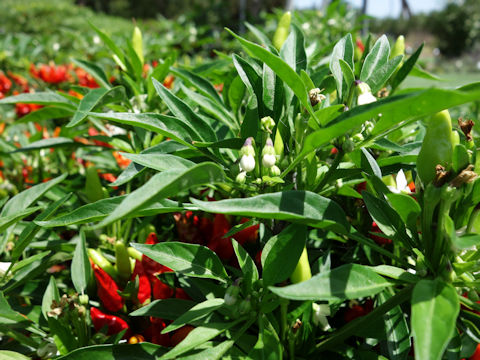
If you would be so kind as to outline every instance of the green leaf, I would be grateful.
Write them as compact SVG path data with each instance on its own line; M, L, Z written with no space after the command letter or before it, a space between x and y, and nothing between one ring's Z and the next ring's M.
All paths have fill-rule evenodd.
M161 300L156 300L151 303L136 310L129 314L129 316L150 316L157 317L169 320L175 320L195 305L194 301L182 299L171 298L167 299Z
M18 212L11 215L4 216L0 217L0 234L4 232L6 230L11 226L15 224L22 219L41 209L41 207L34 207L32 208L28 208L24 210Z
M158 94L166 104L174 116L183 121L184 123L189 125L192 130L199 138L194 140L208 141L216 141L217 139L215 133L210 126L200 117L183 101L168 90L164 85L152 78L152 81Z
M410 73L410 75L428 80L437 81L443 81L443 79L422 69L417 63L413 68Z
M210 340L214 338L238 323L238 319L237 321L228 323L208 323L203 326L199 326L195 328L176 346L167 353L158 360L165 360L177 358L180 355L185 353Z
M88 256L86 246L86 242L85 235L84 231L80 231L80 238L76 246L71 265L71 276L75 289L79 294L83 294L86 289L92 273L91 267Z
M224 174L222 170L218 165L209 162L205 162L185 170L174 169L162 172L155 175L142 186L138 188L127 196L117 208L97 225L96 224L95 228L103 227L112 223L129 215L138 209L155 199L161 199L173 196L182 191L186 191L192 187L207 184L218 183L224 181Z
M421 210L420 206L417 201L408 195L391 193L386 195L388 200L392 207L400 216L403 222L411 229L416 229L417 219L420 214Z
M389 61L375 71L370 77L367 82L370 87L372 92L374 93L378 92L394 73L402 61L403 59L403 55L399 55Z
M450 340L454 334L457 317L459 313L460 307L458 296L454 287L438 279L430 280L425 279L418 282L413 291L412 298L412 308L411 323L414 342L415 354L415 358L426 360L440 360Z
M368 150L362 147L361 150L361 166L362 170L369 174L373 176L375 176L381 179L382 177L381 169L380 168L375 160Z
M42 299L42 313L45 319L48 320L48 316L47 313L52 310L51 306L53 301L55 300L59 305L60 301L60 296L58 288L56 284L55 278L52 276L50 276L49 282Z
M269 38L263 31L251 24L247 22L245 22L245 25L262 44L263 45L266 47L268 47L272 45L272 44Z
M337 42L338 43L334 46L330 61L329 66L332 73L336 82L337 86L338 97L341 99L345 92L343 89L343 74L339 60L342 59L349 65L351 69L354 67L353 60L354 48L351 34L347 34L347 35Z
M394 236L409 244L409 238L405 230L405 225L398 213L383 199L377 198L370 193L364 191L362 194L365 204L367 207L368 211L383 233L388 236Z
M412 70L418 59L424 46L423 42L418 48L405 62L400 68L391 82L392 90L393 91L399 86Z
M194 166L196 164L189 160L170 154L161 154L155 153L141 154L121 153L122 156L126 158L131 160L136 163L159 171L163 171L171 169L186 170Z
M203 318L210 314L214 311L223 306L225 299L215 298L213 299L209 299L197 304L191 308L186 312L176 319L161 332L163 334L168 333L177 329L181 327L186 324L190 324L193 322Z
M102 68L101 68L97 65L95 63L84 60L78 59L72 59L72 62L76 65L82 68L93 77L98 83L101 86L108 89L111 88L111 85L106 74L105 73Z
M73 110L65 108L53 106L47 106L42 108L41 108L30 113L24 116L19 119L15 120L15 124L23 123L36 122L40 122L46 120L50 120L54 119L65 118L71 116L73 112Z
M83 224L98 221L103 219L113 212L118 205L126 198L126 194L122 196L114 197L100 200L96 202L82 206L66 214L50 220L42 220L44 221L35 220L35 223L45 228L64 226ZM179 206L177 202L167 199L163 199L149 205L141 208L130 215L130 217L141 216L147 216L155 214L167 213L181 211L183 208Z
M273 327L267 319L264 314L258 321L263 323L259 325L259 333L257 342L249 353L248 356L249 359L281 360L283 353L283 349L279 338Z
M204 350L192 355L183 356L178 359L185 360L216 360L223 359L223 355L236 343L232 340L227 340L213 347Z
M77 349L64 356L57 358L59 360L86 360L90 359L101 360L156 360L160 356L166 352L164 347L146 342L142 343L134 344L107 344L90 346Z
M84 121L87 117L89 112L95 111L94 109L106 104L114 102L117 102L126 98L125 90L123 86L118 86L111 88L98 88L90 90L81 100L76 111L71 120L65 127L73 127L79 124Z
M218 104L224 104L214 87L209 81L202 77L197 75L194 73L185 69L176 68L172 67L170 71L177 76L182 78L187 84L191 85L197 89L201 93L217 103Z
M122 124L138 127L161 134L174 140L188 147L193 148L191 144L192 140L201 140L190 127L189 125L177 118L165 115L153 113L144 113L140 114L130 113L89 113L93 116Z
M28 323L31 321L27 317L12 309L10 305L5 297L3 292L0 290L0 324L12 326L19 325L23 323Z
M271 68L282 80L285 83L290 87L301 103L305 107L312 117L315 117L308 96L308 94L301 78L290 66L279 57L273 54L261 46L246 40L227 29L233 37L236 37L243 47L255 57L261 60Z
M121 67L123 71L126 71L127 69L125 65L124 55L122 51L120 49L110 37L98 28L91 22L89 20L89 24L102 40L110 49L113 53L115 62Z
M315 275L311 279L295 284L283 287L269 287L269 289L280 297L295 300L312 300L317 301L338 300L355 299L368 296L372 296L380 292L391 284L371 269L365 266L354 264L346 264L332 270Z
M62 106L68 108L74 108L74 104L62 96L56 93L52 92L37 92L35 93L24 93L17 95L4 98L0 100L0 105L5 104L10 104L25 103L29 104L50 105Z
M320 109L315 112L318 123L311 117L308 122L310 126L316 130L319 130L320 128L325 126L331 121L340 115L343 111L345 107L342 103L338 105L332 105L328 107Z
M344 90L343 90L345 94L348 94L350 90L351 86L353 86L354 80L355 80L355 76L352 69L348 64L347 62L342 59L339 59L338 61L341 69L343 78L345 82L345 86Z
M307 225L319 228L330 228L340 232L344 232L348 230L349 226L345 214L338 204L317 194L307 191L286 191L260 195L247 198L237 199L229 199L212 202L202 201L191 198L192 203L205 212L247 216L268 219L284 220Z
M298 75L301 70L306 70L307 64L307 59L305 51L304 41L304 37L302 31L294 24L291 25L291 30L280 51L280 56Z
M131 246L153 260L178 272L187 276L216 279L222 282L229 282L229 278L221 261L215 253L208 248L200 245L177 242L166 242L153 245L149 245L132 243Z
M263 270L262 275L265 286L272 285L283 281L289 278L297 265L305 245L307 236L307 227L300 225L290 225L277 235L272 237L265 245L262 251L262 266Z
M473 234L467 234L460 236L452 236L451 239L452 240L452 244L456 249L460 250L473 249L478 246L480 245L480 234L475 234L471 233Z
M15 351L4 350L0 350L0 360L29 360L30 358L20 353L14 352Z
M254 282L258 280L259 278L258 270L256 266L254 261L241 245L233 238L236 236L233 236L232 241L233 247L241 270L243 274L243 282L247 285L246 288L250 289Z
M387 339L386 344L389 356L389 360L402 360L406 359L411 348L410 339L410 335L405 315L400 306L397 306L382 316L385 324L385 330ZM385 290L378 295L379 303L382 304L393 296Z
M34 238L36 234L40 231L40 227L34 221L43 221L47 220L67 201L71 198L72 193L69 193L62 198L51 204L46 209L24 228L20 234L18 239L15 243L15 246L11 254L12 261L19 259L23 252L30 243Z
M369 83L369 79L385 64L387 63L390 53L390 46L386 35L382 35L376 42L366 57L364 62L362 68L360 75L360 80Z
M327 144L332 140L348 131L361 125L366 121L377 117L382 114L381 118L377 122L372 134L374 136L378 136L384 132L392 130L395 126L405 124L413 120L435 113L444 109L449 108L476 100L480 97L480 83L475 83L457 90L435 89L430 89L403 93L385 98L369 104L358 106L353 109L343 113L335 119L329 123L329 126L314 132L306 137L302 152L288 168L293 168L305 156L309 153Z
M237 134L239 127L234 117L228 111L223 104L219 104L209 98L205 96L192 91L186 87L182 85L182 90L186 96L197 104L206 112L212 115L219 121L228 127Z
M23 152L38 150L48 148L72 147L75 146L85 146L82 144L76 142L69 138L59 137L54 137L52 138L44 139L36 141L27 145L12 151L12 153Z

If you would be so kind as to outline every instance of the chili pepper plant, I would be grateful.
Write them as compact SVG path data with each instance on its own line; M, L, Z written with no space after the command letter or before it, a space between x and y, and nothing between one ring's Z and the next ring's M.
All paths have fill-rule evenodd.
M139 28L125 44L114 43L102 29L94 28L117 65L113 80L100 65L80 58L74 62L95 80L96 87L69 86L75 93L40 91L5 97L0 104L35 104L43 107L7 124L2 141L2 166L14 168L32 160L32 180L1 194L0 231L0 313L1 355L7 359L40 358L77 359L241 359L475 359L480 338L480 299L478 295L480 184L478 178L476 115L468 106L480 97L480 84L474 83L455 89L408 89L401 85L410 74L424 74L417 64L423 45L406 57L403 36L391 45L386 36L362 38L349 34L322 50L310 51L300 24L292 23L290 13L285 13L273 35L249 25L256 43L227 30L244 50L199 66L182 64L173 55L147 67ZM59 126L57 136L29 137L14 145L8 142L33 123Z

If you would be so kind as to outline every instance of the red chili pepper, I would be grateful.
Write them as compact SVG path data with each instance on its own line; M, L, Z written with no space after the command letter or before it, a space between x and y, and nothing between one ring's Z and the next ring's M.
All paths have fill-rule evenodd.
M349 322L359 317L364 316L371 312L373 309L373 301L370 299L365 302L365 303L361 305L359 304L351 306L346 312L345 311L344 318L345 322Z
M150 282L147 275L145 274L142 263L138 259L135 263L135 267L132 276L132 280L134 280L138 274L139 280L139 284L138 295L137 297L140 304L144 303L151 298L151 292L152 294Z
M160 274L164 272L173 272L173 270L151 259L144 255L142 257L142 263L145 274L147 274L152 281L154 281L153 278L156 278L155 274ZM152 245L158 243L157 235L152 231L147 237L145 244Z
M155 344L160 345L167 347L171 347L171 340L169 334L161 334L161 332L166 326L165 322L159 318L155 318L151 317L150 319L151 323L150 327L147 329L146 334L151 338L151 342Z
M258 237L259 224L257 224L248 227L240 231L232 236L239 244L243 245L246 243L255 243ZM250 220L248 218L244 218L239 222L242 224Z
M171 342L172 346L176 346L179 343L184 340L187 335L194 329L194 327L189 325L184 325L184 326L175 331L175 332L171 337Z
M97 284L97 294L101 301L103 305L107 310L115 312L121 310L124 304L124 299L118 294L117 290L119 289L117 285L113 279L103 270L98 266L94 264L93 267L96 280Z
M129 336L129 327L127 323L121 318L117 316L106 314L94 307L90 307L90 313L91 319L95 329L98 333L104 326L108 326L107 335L117 334L127 328L127 331L124 336L125 339Z
M189 300L191 300L190 296L182 289L180 288L176 288L175 294L175 298Z
M154 277L152 281L153 289L153 297L155 300L160 299L167 299L173 297L174 293L174 290L166 284L162 282L162 281L155 277Z
M221 214L216 214L213 224L213 231L212 236L210 240L207 245L212 251L216 252L219 257L224 260L227 261L233 256L234 252L230 237L226 238L222 237L230 230L231 226L228 220L225 215Z
M369 237L373 240L379 245L384 245L392 243L392 240L383 237L370 234ZM378 226L375 222L372 222L371 232L378 233L382 234L382 232Z

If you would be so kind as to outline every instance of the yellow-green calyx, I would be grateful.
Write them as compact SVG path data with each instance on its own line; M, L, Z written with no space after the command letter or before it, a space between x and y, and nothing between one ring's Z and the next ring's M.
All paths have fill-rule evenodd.
M275 121L269 116L265 117L264 116L261 120L261 126L262 130L270 134L271 134L273 129L275 126Z

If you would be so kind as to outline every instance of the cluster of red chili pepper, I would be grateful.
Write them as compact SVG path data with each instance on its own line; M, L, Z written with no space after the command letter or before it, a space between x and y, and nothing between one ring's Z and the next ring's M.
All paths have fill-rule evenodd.
M129 324L117 314L125 309L126 301L120 294L121 288L108 272L92 262L97 288L97 295L101 302L103 308L107 311L116 314L110 314L93 307L91 309L90 314L94 328L98 331L106 326L108 335L114 334L126 330L124 338L128 338L130 343L140 342L145 340L164 346L175 346L194 328L187 325L169 334L161 334L162 330L168 325L168 321L160 318L150 317L147 325ZM231 223L225 215L219 214L215 215L213 220L205 216L201 217L189 211L184 214L175 214L175 218L180 241L207 245L219 255L224 261L233 263L233 249L230 238L222 238L231 228ZM138 292L133 305L138 306L146 304L153 300L173 298L190 299L188 295L182 288L170 286L159 279L158 275L167 272L173 272L170 268L156 262L142 254L141 260L137 259L130 280L134 281L138 276ZM258 225L253 225L238 232L233 236L241 244L256 242L258 231ZM152 231L147 237L145 243L151 245L158 243L157 235ZM249 220L242 219L241 224Z

